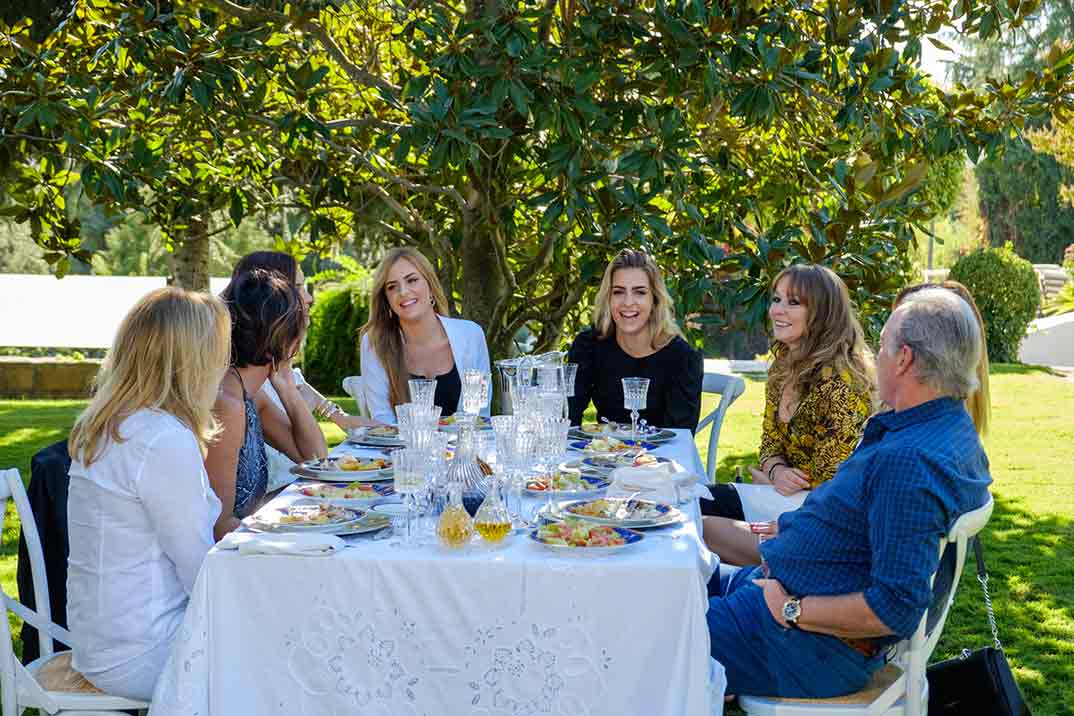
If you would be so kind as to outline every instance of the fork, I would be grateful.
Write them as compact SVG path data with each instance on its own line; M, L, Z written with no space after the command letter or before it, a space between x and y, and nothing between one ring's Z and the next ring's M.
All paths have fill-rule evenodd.
M636 491L627 498L616 510L614 517L615 520L622 520L629 514L631 505L634 500L640 493L640 491Z

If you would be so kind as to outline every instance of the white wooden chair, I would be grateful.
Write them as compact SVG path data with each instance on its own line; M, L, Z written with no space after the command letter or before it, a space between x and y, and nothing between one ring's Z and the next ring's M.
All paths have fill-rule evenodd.
M370 417L367 403L364 391L364 382L362 376L346 376L342 382L342 389L355 401L357 414L362 417Z
M845 696L828 699L805 699L740 696L739 700L743 711L752 716L923 716L927 713L928 691L926 667L939 639L955 595L967 553L968 542L985 526L993 511L993 501L990 496L985 505L961 516L939 546L942 568L944 561L944 554L949 545L955 549L952 579L948 585L946 578L937 583L937 575L933 575L934 603L925 613L911 638L896 645L896 658L877 672L863 690Z
M0 504L5 505L9 497L13 500L21 522L30 561L37 611L31 610L0 590L6 609L37 628L41 657L27 665L21 664L15 654L8 618L0 619L0 702L3 716L16 716L31 707L45 713L75 716L124 716L124 711L148 709L149 703L104 694L70 666L71 651L54 652L53 638L68 645L72 643L70 632L52 622L43 552L28 499L18 469L0 470Z
M716 408L699 422L695 434L699 433L706 427L711 425L711 431L709 437L706 465L707 478L711 482L715 481L715 474L717 462L717 451L719 435L726 411L735 400L745 392L745 381L738 376L715 373L705 373L703 379L702 393L720 394L721 398Z

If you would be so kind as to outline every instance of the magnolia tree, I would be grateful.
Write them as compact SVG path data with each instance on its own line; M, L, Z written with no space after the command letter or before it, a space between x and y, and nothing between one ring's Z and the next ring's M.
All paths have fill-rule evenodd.
M416 244L433 259L457 311L484 325L494 354L503 354L524 325L537 334L539 348L559 344L610 256L624 246L645 246L665 267L682 317L701 323L755 322L763 316L765 287L772 274L793 260L824 261L847 279L867 319L885 304L902 279L914 230L931 212L914 194L932 163L950 154L995 151L1032 116L1072 106L1071 51L1058 52L1049 68L978 90L941 91L927 82L918 70L922 38L947 28L988 38L1023 20L1037 2L901 2L897 0L722 0L363 0L162 0L119 3L77 0L48 32L17 21L0 31L0 152L5 214L27 224L61 274L67 256L82 253L72 199L85 197L116 212L140 210L161 227L175 252L178 283L204 288L207 238L225 216L235 224L251 213L286 211L298 224L296 250L324 250L355 234L382 244Z

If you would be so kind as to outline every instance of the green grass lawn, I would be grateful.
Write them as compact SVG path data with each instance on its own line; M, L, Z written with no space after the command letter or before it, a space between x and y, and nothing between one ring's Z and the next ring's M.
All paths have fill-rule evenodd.
M984 535L986 556L991 572L991 586L1002 640L1021 686L1035 715L1074 714L1074 382L1039 369L1020 366L994 366L992 377L993 424L986 445L991 462L996 509ZM27 480L32 453L66 435L84 401L0 401L0 467L16 466ZM763 402L763 380L747 379L747 391L729 410L720 439L718 479L731 480L736 465L754 462L759 441ZM979 588L969 564L936 657L945 659L963 649L985 646L990 640ZM17 543L17 521L9 508L0 549L0 582L7 593L15 594L15 554ZM326 426L326 434L333 445L344 436L334 426ZM704 462L707 435L698 438ZM702 413L710 411L716 401L706 398ZM338 400L347 408L350 401Z

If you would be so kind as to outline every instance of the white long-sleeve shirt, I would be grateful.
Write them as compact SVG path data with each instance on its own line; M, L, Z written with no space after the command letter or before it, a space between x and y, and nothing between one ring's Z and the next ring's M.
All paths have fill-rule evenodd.
M123 442L107 441L97 460L88 469L77 458L71 465L68 512L70 550L68 562L68 624L73 637L73 667L90 677L123 666L175 638L203 559L213 544L213 527L222 505L210 486L198 444L192 431L169 413L142 409L122 421L119 432Z
M460 377L467 369L477 369L490 372L490 360L485 334L480 325L472 321L447 317L438 315L447 336ZM372 418L383 423L394 424L396 419L389 397L389 385L387 372L370 344L368 336L363 334L360 345L360 360L365 396ZM462 399L460 394L460 405L454 410L444 409L443 414L450 415L459 409ZM487 406L481 413L487 416L490 410ZM490 382L490 399L492 392L492 387Z

